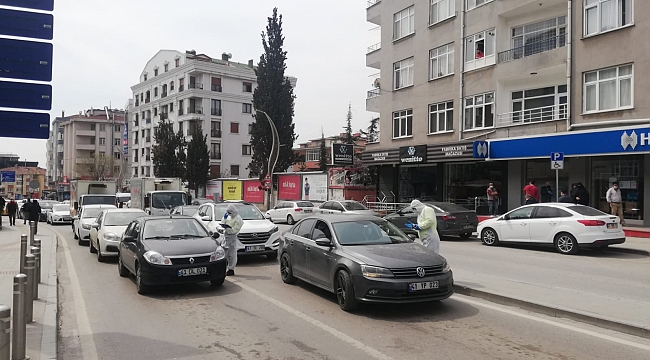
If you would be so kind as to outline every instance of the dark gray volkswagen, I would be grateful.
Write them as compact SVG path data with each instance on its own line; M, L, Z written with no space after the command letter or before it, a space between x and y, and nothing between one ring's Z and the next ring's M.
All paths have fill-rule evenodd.
M334 293L341 308L348 312L358 307L359 302L404 303L434 301L446 299L453 294L453 274L446 260L425 247L416 243L392 223L374 216L360 215L343 216L329 215L319 215L302 220L281 236L279 249L281 277L285 283L294 284L299 279Z
M213 286L221 286L225 280L226 272L226 262L224 249L217 243L218 233L209 234L203 225L193 218L182 216L162 216L158 217L141 217L134 220L130 223L125 231L119 244L118 268L120 277L128 277L131 272L136 276L137 293L144 294L154 285L161 285L194 282L210 281Z

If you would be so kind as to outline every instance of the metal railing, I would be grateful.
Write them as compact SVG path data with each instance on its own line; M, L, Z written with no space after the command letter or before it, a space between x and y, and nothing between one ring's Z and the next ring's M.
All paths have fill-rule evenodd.
M222 114L222 109L220 108L212 108L211 111L211 115L216 116L221 116Z
M199 83L189 83L188 88L189 89L203 89L203 84Z
M169 117L168 113L160 113L160 120L167 120Z
M376 51L381 49L381 42L370 46L367 49L367 54L369 54Z
M566 44L566 33L558 36L534 42L518 47L498 53L498 63L507 62L555 49L559 47L564 47Z
M567 104L559 104L557 105L523 110L500 114L497 115L496 127L498 127L522 124L560 120L566 120L568 115L567 110Z
M211 91L220 92L222 92L222 87L218 85L211 85Z
M374 90L367 91L367 99L370 99L381 96L380 95L380 89L372 89Z
M202 107L188 107L187 110L187 114L203 114L203 110Z
M184 85L180 84L182 85L179 85L179 92L185 91L184 90Z
M380 0L368 0L367 3L367 8L369 8L375 5L380 2L382 1Z
M216 138L221 138L222 134L221 130L217 130L213 129L212 131L211 129L211 137Z
M217 160L221 160L221 153L210 153L210 159Z
M167 92L162 92L161 94L161 98L163 98L167 96Z

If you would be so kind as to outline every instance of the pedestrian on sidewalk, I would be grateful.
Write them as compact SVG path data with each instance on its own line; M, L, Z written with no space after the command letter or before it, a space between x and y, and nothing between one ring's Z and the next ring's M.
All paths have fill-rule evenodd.
M527 205L539 203L538 202L531 194L526 194L525 197L525 201L524 205Z
M6 202L4 198L0 196L0 229L2 229L2 213L3 213L5 208Z
M440 238L437 231L437 219L433 208L426 206L418 200L413 200L411 203L411 207L414 213L418 215L416 224L408 223L406 224L411 228L418 231L418 235L424 246L432 250L439 255Z
M606 193L606 199L610 206L611 214L619 217L621 225L624 225L625 223L623 215L622 199L622 195L617 182L613 182L611 186Z
M574 203L574 200L568 195L566 190L561 190L560 195L561 195L558 200L559 203Z
M545 185L541 187L541 202L552 202L553 192L550 182L547 181Z
M32 221L35 225L35 229L34 234L37 234L38 226L39 221L41 212L42 210L37 200L35 199L34 199L28 209L30 225L31 226Z
M533 198L538 202L540 202L540 196L539 189L535 186L535 182L534 180L530 180L528 184L524 187L523 191L525 195L529 195Z
M579 182L575 184L575 188L571 191L571 196L574 200L576 204L580 204L582 205L589 206L589 193L581 182Z
M489 215L496 216L497 216L498 210L498 195L499 195L497 190L492 182L490 182L488 187L486 191L489 211Z
M220 225L225 229L225 239L223 247L224 247L227 261L227 276L234 276L236 272L234 272L237 262L237 236L243 225L243 220L239 214L237 209L233 204L229 204Z
M15 226L16 218L16 214L18 210L18 205L14 199L12 198L8 204L7 205L7 210L10 223L10 226Z
M22 216L24 221L24 225L26 224L29 216L29 208L31 205L31 199L27 199L27 200L23 205L21 209Z

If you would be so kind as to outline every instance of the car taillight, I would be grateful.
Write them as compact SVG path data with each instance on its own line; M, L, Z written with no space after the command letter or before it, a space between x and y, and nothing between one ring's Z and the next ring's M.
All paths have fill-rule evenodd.
M606 222L601 220L576 220L580 223L586 226L605 226Z
M295 208L295 210L294 208L295 212L300 212L304 209L300 208Z
M456 216L450 215L444 215L443 214L442 219L446 221L449 220L456 220L457 218Z

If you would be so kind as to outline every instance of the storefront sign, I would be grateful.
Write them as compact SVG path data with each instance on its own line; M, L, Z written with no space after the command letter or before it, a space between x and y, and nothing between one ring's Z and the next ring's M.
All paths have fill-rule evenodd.
M333 164L336 165L354 165L354 146L351 144L332 144Z
M362 188L363 184L362 173L352 169L332 168L330 171L329 189L355 188Z
M221 201L223 193L222 188L222 182L220 181L209 181L206 187L206 198L211 199L215 201Z
M283 200L301 200L301 175L278 175L278 199Z
M327 201L327 174L313 174L309 175L302 175L302 200L321 201Z
M259 188L262 186L260 180L243 180L243 200L248 202L255 203L264 203L264 196L265 192Z
M371 153L370 155L372 159L372 161L385 161L389 154L388 152L379 152L375 153Z
M242 181L238 180L233 180L231 181L223 181L223 189L224 191L223 196L223 200L242 200Z
M417 146L399 147L399 162L402 164L426 163L427 159L427 145L421 145Z
M442 151L446 157L448 157L465 156L467 151L468 151L468 146L464 145L460 145L462 146L450 146L442 147Z

